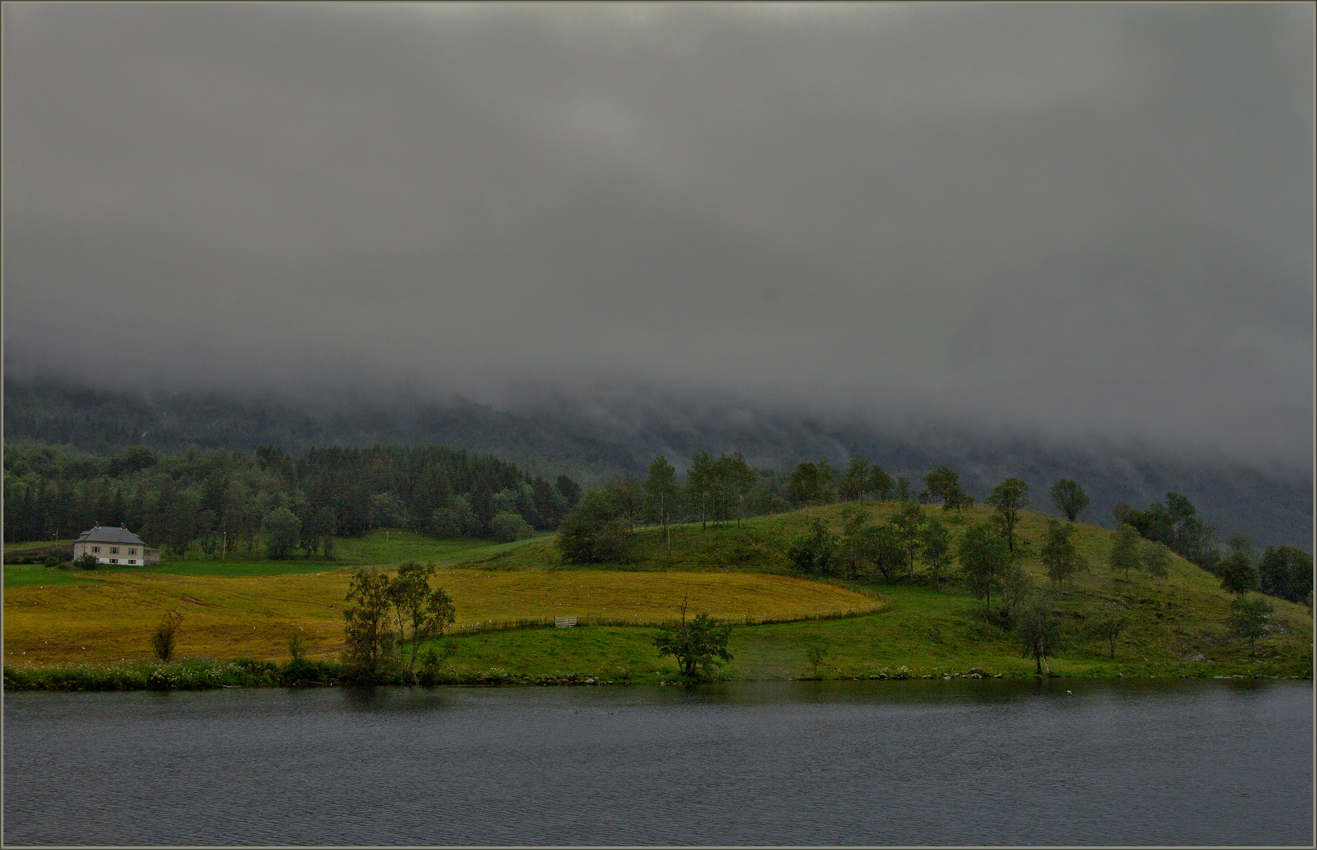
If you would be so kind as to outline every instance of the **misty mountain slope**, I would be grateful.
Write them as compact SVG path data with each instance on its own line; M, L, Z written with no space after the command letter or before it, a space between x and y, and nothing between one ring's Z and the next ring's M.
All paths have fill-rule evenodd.
M886 429L859 421L838 422L787 413L666 401L587 403L565 399L539 400L516 414L462 401L440 404L409 400L331 404L174 393L151 396L97 390L61 383L6 380L4 392L4 435L7 442L27 440L70 445L95 453L113 452L137 441L165 451L224 448L250 450L267 443L298 454L313 446L395 443L449 445L497 455L546 477L565 471L589 485L619 474L643 475L651 459L661 452L681 471L695 451L741 452L753 468L787 470L802 461L827 459L840 468L855 451L921 490L920 477L935 463L956 468L966 489L980 502L1006 476L1020 477L1030 485L1034 508L1054 513L1046 491L1057 478L1074 478L1093 500L1080 518L1105 527L1113 526L1112 510L1120 501L1141 508L1173 491L1186 495L1223 538L1239 530L1257 546L1288 544L1312 552L1312 474L1267 472L1238 465L1170 459L1152 452L1108 444L1070 445L1025 436L975 435L962 428Z
M627 447L545 426L519 416L461 400L445 405L397 404L385 406L365 401L346 407L204 394L142 394L101 390L55 381L6 381L4 389L4 435L6 442L32 441L71 446L97 454L112 453L137 442L170 453L192 448L252 451L264 444L298 455L313 447L389 444L442 444L498 455L541 475L565 473L588 480L602 480L631 465L631 454Z

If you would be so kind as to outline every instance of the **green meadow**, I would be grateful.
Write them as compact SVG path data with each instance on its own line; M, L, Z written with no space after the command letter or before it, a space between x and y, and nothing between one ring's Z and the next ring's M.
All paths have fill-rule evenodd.
M211 606L197 614L215 617L213 646L203 634L182 643L190 656L224 658L251 651L266 662L287 661L284 632L265 634L265 624L315 619L322 643L312 655L331 662L342 640L336 607L327 595L310 614L311 595L345 584L347 571L362 567L387 568L407 560L433 562L461 593L459 624L475 616L506 627L462 630L433 643L450 681L486 681L509 677L587 676L609 681L656 682L676 678L675 661L656 657L656 624L677 614L665 585L701 587L690 613L704 609L734 624L729 648L735 657L722 670L728 679L953 677L957 675L1034 675L1034 660L1022 657L1008 635L984 621L984 600L972 597L954 578L936 588L919 564L914 581L886 581L870 573L857 582L813 579L798 586L830 585L876 600L867 613L848 616L781 597L782 590L753 590L774 595L774 623L744 624L736 575L792 576L785 551L816 517L840 532L842 505L833 505L703 528L697 522L671 527L671 540L661 527L636 528L620 561L583 568L563 563L551 534L504 545L472 540L438 540L410 532L375 531L362 538L336 540L335 558L249 559L168 561L150 568L81 574L37 566L5 566L6 643L10 643L10 616L35 638L43 609L53 613L76 588L64 585L102 583L118 573L197 578L188 598ZM1079 677L1312 677L1313 619L1306 607L1276 599L1270 631L1254 649L1231 634L1228 618L1232 595L1221 589L1218 578L1176 556L1165 579L1113 573L1106 565L1113 534L1094 525L1077 524L1076 544L1090 568L1060 587L1047 580L1038 556L1048 517L1027 511L1019 524L1023 565L1037 587L1049 593L1067 638L1064 649L1047 660L1054 675ZM571 629L544 628L536 599L553 597L559 584L582 597L593 589L602 616ZM268 581L269 601L254 627L220 619L226 599L241 597L246 611L262 593ZM955 544L972 523L985 520L992 512L982 505L966 509L962 517L925 505L924 512L945 522ZM1113 648L1093 627L1112 611L1127 621ZM141 634L107 635L116 654L146 642ZM894 503L864 505L872 522L885 522L898 509ZM495 581L460 582L462 576L526 573L511 584ZM613 625L614 611L646 611L630 625ZM620 583L591 578L600 573L648 573ZM312 583L290 597L280 575ZM80 608L63 611L65 627L75 630ZM107 619L104 612L85 602L86 616ZM134 627L140 630L153 614L143 609ZM238 629L251 636L240 644L228 633ZM677 577L703 573L698 586ZM114 632L114 623L96 622L101 632ZM231 595L224 581L244 582ZM25 602L24 589L41 594Z

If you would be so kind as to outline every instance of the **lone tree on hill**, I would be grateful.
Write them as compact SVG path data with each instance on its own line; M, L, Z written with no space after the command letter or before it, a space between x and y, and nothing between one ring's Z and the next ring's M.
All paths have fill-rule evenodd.
M1002 529L1009 551L1014 555L1016 540L1016 529L1020 512L1028 508L1030 503L1027 483L1020 479L1012 477L1005 480L995 488L985 502L996 510L996 519Z
M732 660L733 656L727 649L731 627L711 618L707 613L701 613L688 623L686 616L689 602L685 596L680 606L681 620L680 625L660 627L655 643L660 659L671 655L678 662L683 677L694 680L711 677L716 674L719 663Z
M1055 482L1049 491L1054 505L1063 513L1070 522L1076 521L1077 517L1089 503L1089 498L1080 485L1073 480L1063 479Z

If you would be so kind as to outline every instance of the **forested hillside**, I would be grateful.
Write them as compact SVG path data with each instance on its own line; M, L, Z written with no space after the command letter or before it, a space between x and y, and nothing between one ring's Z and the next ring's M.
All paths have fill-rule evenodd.
M195 549L210 557L222 546L253 553L263 547L276 559L297 552L332 555L333 537L357 537L374 527L405 528L441 536L493 537L511 540L556 527L580 497L580 485L563 474L552 483L497 458L460 449L398 446L312 449L299 458L265 446L253 452L218 450L169 455L139 445L106 457L28 443L6 445L4 461L4 538L7 543L72 537L94 525L125 525L175 558Z
M824 459L841 468L857 452L895 475L918 481L935 465L952 466L969 494L982 500L1001 479L1015 475L1040 493L1060 478L1080 481L1091 498L1088 521L1113 528L1119 504L1146 506L1173 491L1189 497L1222 537L1238 532L1261 544L1289 545L1312 552L1312 475L1271 473L1236 465L1174 461L1153 453L1106 446L1063 445L1034 438L979 437L950 430L893 433L858 422L827 422L787 414L704 408L671 402L625 405L599 410L563 402L520 415L458 400L442 404L414 400L305 403L184 394L146 395L104 391L53 382L5 380L4 421L6 444L28 441L70 446L105 456L139 443L164 452L184 452L189 448L251 451L268 444L296 457L314 446L447 445L501 457L551 481L563 473L584 485L600 485L619 475L643 476L651 459L661 453L681 471L699 451L741 453L752 468L787 474L800 462Z

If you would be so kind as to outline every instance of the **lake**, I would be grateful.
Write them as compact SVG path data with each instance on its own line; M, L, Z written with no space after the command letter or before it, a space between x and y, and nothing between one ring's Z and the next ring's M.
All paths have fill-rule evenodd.
M4 695L4 843L13 844L385 844L773 844L1217 844L1313 845L1313 693L1311 681L943 681L727 684L696 687L643 687L242 690L89 694L18 693Z

